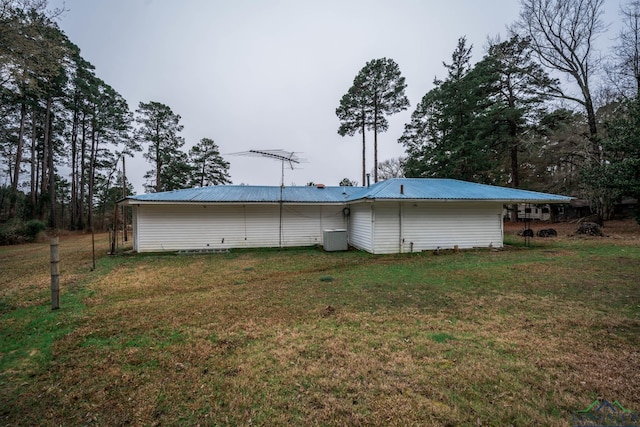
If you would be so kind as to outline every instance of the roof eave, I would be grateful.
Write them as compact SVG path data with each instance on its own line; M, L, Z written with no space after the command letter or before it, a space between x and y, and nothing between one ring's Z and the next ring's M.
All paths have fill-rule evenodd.
M571 198L570 198L565 199L523 199L515 201L503 201L503 203L508 204L518 203L537 204L566 204L570 202Z
M289 205L342 205L348 203L345 201L289 201L285 200L281 202L280 200L264 201L239 201L235 200L231 201L200 201L196 200L184 201L148 200L128 199L124 199L116 203L123 205L250 205L277 205L281 203Z
M380 201L403 202L480 202L490 202L507 204L522 203L545 204L562 204L570 202L571 198L564 199L560 200L556 199L483 199L461 198L408 198L366 198L354 200L350 200L349 203L364 201Z

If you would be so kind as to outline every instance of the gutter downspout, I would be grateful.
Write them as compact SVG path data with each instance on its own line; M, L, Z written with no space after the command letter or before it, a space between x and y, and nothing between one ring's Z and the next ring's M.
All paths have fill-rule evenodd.
M404 241L403 234L403 218L404 212L403 203L399 201L399 253L403 253L403 245Z
M282 183L280 187L280 191L279 210L279 248L282 248L283 223L283 195L284 183Z

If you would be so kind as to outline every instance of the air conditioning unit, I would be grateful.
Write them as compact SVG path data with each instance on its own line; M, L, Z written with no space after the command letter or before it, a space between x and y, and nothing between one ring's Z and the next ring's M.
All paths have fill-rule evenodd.
M323 235L323 247L325 251L344 251L348 250L348 245L347 230L343 229L336 229L332 230L324 230Z

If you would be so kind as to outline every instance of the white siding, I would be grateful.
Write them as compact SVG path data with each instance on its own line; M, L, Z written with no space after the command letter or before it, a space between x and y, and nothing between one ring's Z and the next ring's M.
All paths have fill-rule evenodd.
M280 208L279 204L212 205L147 205L133 206L134 249L140 252L228 248L323 245L323 230L347 228L342 205L283 205L282 210L282 236L280 236ZM349 244L359 249L378 254L428 250L439 248L452 248L456 245L460 248L502 246L503 234L500 203L472 202L377 202L368 202L351 204L348 228Z
M252 247L278 247L280 243L280 206L276 204L262 205L142 205L138 207L136 245L139 252L229 248ZM323 229L345 228L346 223L342 213L343 206L299 205L284 205L282 213L282 246L300 246L322 244Z
M133 237L132 235L133 241L133 249L134 251L138 251L138 241L139 243L138 234L138 218L139 208L136 206L131 206L132 210L132 223Z
M374 240L374 247L373 253L379 254L398 253L402 250L400 243L401 238L400 227L401 220L400 215L400 202L376 202L373 207L373 221L372 221Z
M502 247L503 243L502 212L502 204L498 203L474 202L427 202L425 203L404 203L402 225L404 242L403 247L403 252L409 252L413 241L413 251L429 250L439 248L452 248L456 245L460 248L485 247Z
M348 237L350 245L358 249L373 252L372 237L373 230L372 217L372 203L358 203L350 206L349 229Z
M283 227L282 238L283 246L309 246L323 243L323 230L346 229L346 221L342 211L344 207L341 205L337 206L295 205L283 205Z

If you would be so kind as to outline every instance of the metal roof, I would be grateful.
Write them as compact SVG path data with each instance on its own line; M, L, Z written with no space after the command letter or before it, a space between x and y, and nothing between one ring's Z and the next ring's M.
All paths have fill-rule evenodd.
M506 203L526 202L537 203L567 203L573 198L566 196L476 183L452 179L424 178L395 178L374 184L369 188L364 189L350 197L349 201L354 201L362 199L435 200L460 200L489 201L502 201Z
M483 201L500 201L506 203L526 202L531 203L568 203L572 197L468 182L450 179L424 178L395 178L373 184L369 187L325 187L305 186L283 187L271 186L224 185L145 194L127 197L124 202L157 203L277 203L281 201L287 203L341 203L371 200L384 200Z
M152 193L127 197L131 202L165 202L178 203L182 202L211 203L278 203L282 201L288 203L344 203L348 196L355 191L355 187L328 187L320 188L313 186L285 187L281 190L280 186L219 185L215 186L178 190L166 192Z

